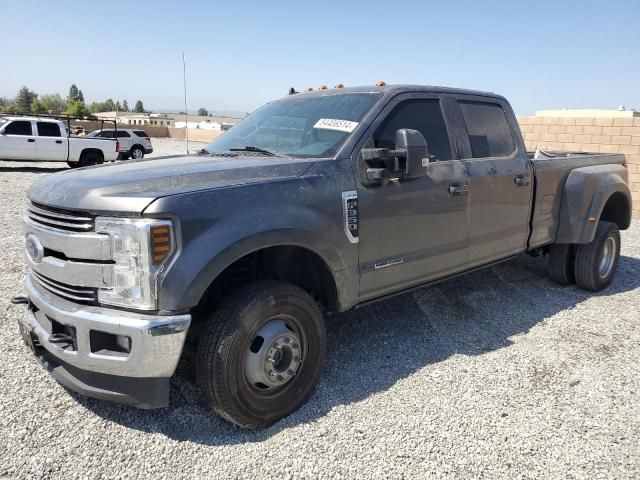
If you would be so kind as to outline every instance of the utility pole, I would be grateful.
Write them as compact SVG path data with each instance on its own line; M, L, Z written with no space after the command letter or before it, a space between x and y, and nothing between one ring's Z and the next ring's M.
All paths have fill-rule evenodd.
M188 118L187 95L186 72L186 64L185 55L183 51L183 72L184 94L185 118L185 133L187 156L189 153L189 144L188 123Z

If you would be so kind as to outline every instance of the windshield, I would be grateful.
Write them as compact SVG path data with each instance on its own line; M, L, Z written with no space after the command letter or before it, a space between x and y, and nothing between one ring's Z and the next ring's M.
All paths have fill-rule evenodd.
M211 154L220 154L232 151L247 151L256 154L271 154L309 158L332 157L356 127L364 115L380 97L378 93L350 93L343 94L316 96L300 94L267 104L236 125L206 147L205 151Z

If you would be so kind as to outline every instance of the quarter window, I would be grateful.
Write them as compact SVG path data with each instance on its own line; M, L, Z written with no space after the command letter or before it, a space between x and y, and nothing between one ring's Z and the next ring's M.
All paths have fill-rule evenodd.
M5 128L4 133L9 135L13 135L32 136L32 125L30 121L13 121Z
M51 122L37 122L38 135L45 137L60 137L61 135L59 125Z
M473 158L502 157L511 155L515 149L512 133L504 111L500 105L491 103L460 101L459 103L468 132Z
M130 134L128 132L124 131L118 131L117 134L117 138L126 138L130 137Z
M376 148L386 148L391 149L395 148L395 141L396 131L400 129L412 129L420 131L426 140L430 156L436 160L443 161L452 159L451 146L447 129L440 104L437 99L426 100L408 100L398 105L387 117L374 135L374 140Z

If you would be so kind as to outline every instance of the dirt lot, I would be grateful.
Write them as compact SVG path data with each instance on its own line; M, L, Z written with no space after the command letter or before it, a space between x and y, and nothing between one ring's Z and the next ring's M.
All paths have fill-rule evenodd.
M39 176L55 172L61 165L0 162L0 223L5 260L0 264L0 350L0 477L13 478L326 478L416 478L445 476L463 478L640 478L640 222L623 234L623 254L616 279L610 288L599 295L553 284L546 277L545 261L526 257L327 320L328 340L327 365L319 387L310 402L297 412L264 432L242 431L208 412L187 368L183 365L173 383L171 408L148 412L81 397L64 390L40 367L19 338L16 323L25 310L8 302L11 296L23 294L22 233L20 223L27 188ZM154 140L155 156L181 152L184 146L172 140Z

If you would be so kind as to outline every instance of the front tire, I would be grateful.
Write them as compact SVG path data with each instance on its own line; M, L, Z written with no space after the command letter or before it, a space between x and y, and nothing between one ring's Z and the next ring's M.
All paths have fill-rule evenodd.
M255 429L266 427L287 416L300 407L313 392L322 372L325 355L326 337L322 313L316 302L303 290L290 284L273 281L264 281L252 284L234 293L209 320L202 333L196 355L196 370L197 378L210 408L224 418L242 427Z
M591 243L576 245L575 270L576 284L581 288L593 291L600 291L609 286L615 274L619 260L621 243L619 230L617 225L611 222L601 221L597 227L595 237Z

